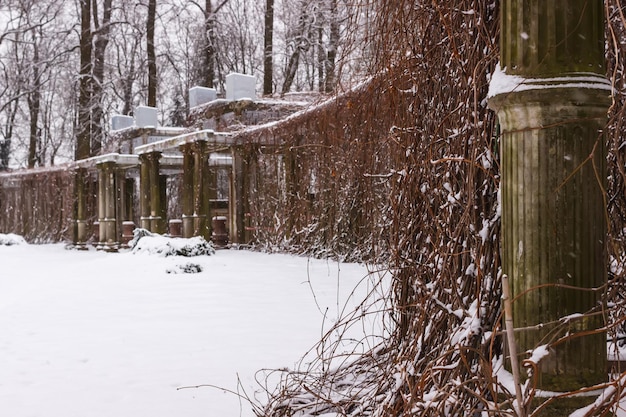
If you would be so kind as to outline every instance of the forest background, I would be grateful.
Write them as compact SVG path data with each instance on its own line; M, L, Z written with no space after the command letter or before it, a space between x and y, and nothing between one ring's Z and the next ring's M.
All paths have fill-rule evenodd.
M332 92L337 84L338 72L352 76L343 78L343 85L365 73L366 25L357 22L366 18L369 7L340 0L287 1L277 0L207 0L203 2L175 0L144 0L129 2L110 0L1 0L0 5L0 171L11 168L46 166L94 155L107 146L110 115L115 114L131 115L137 105L157 106L161 125L182 125L188 113L188 89L196 85L216 88L223 93L226 74L230 72L254 74L264 95L283 95L292 91Z

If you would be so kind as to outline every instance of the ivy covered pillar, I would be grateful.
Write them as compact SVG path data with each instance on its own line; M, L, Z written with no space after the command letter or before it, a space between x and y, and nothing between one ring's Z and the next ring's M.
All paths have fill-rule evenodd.
M502 253L504 274L510 277L516 344L521 363L529 351L546 344L549 354L538 363L538 388L553 391L569 391L606 381L606 343L603 324L600 288L607 282L606 255L605 146L602 130L606 124L611 88L605 76L603 2L596 0L501 0L501 62L491 81L488 103L497 113L501 128Z
M116 163L111 161L107 161L98 164L98 210L99 232L99 249L110 251L117 251L119 247L119 241L117 231L117 227L116 208L117 204L116 173Z
M165 178L160 175L160 162L161 152L148 152L140 155L140 208L141 212L140 223L140 227L144 228L152 232L162 234L166 233L166 199L164 198L165 190Z
M182 193L183 237L201 236L208 240L210 237L210 223L208 219L209 208L208 181L209 177L208 172L207 149L207 145L206 141L197 141L185 144L180 147L183 157L183 180Z
M249 150L241 146L231 146L232 166L229 191L229 238L231 242L242 244L248 243L251 239L251 235L250 230L246 230L246 215L253 215L250 211L249 194L251 175Z
M86 202L87 198L86 182L86 178L88 174L85 168L76 168L74 175L74 189L75 201L74 216L75 222L74 245L77 249L86 250L87 248L86 243L89 237L87 221L87 206Z
M194 207L194 159L192 145L191 143L186 143L180 147L180 150L183 155L183 163L182 186L181 193L182 219L183 237L188 238L194 236L194 219L193 215Z
M194 236L201 236L208 240L210 239L209 199L208 188L208 182L209 178L208 169L208 164L207 141L197 141L193 143L193 150L194 166L193 177L194 185L193 189L194 227L193 232Z

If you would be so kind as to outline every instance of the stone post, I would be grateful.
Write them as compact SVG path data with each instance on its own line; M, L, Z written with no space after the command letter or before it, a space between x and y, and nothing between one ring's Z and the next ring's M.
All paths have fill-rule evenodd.
M606 283L606 255L605 146L601 131L605 127L611 91L605 76L603 2L595 0L556 0L552 1L502 0L501 5L501 70L496 71L490 85L489 106L496 111L501 125L501 144L502 244L503 272L510 277L517 351L523 355L541 345L549 345L550 354L539 363L538 388L553 391L570 391L607 380L605 333L585 334L603 327L599 288ZM593 313L583 317L577 313ZM567 333L573 337L563 339Z
M229 240L232 242L242 244L246 243L245 238L245 203L246 197L245 190L246 162L243 153L243 148L235 146L231 147L232 157L232 167L229 191L229 225L230 235Z
M76 221L75 229L74 244L77 249L87 250L86 243L89 236L87 223L86 184L86 175L88 175L84 168L77 168L74 176L75 186L75 223Z
M147 154L141 154L139 157L140 163L139 172L140 170L139 189L139 206L140 211L139 226L140 228L148 230L150 226L150 188L149 183L150 179L149 174L150 167L149 166L150 163L147 157Z
M208 240L210 239L210 227L208 215L208 194L206 193L208 177L207 144L205 141L198 141L193 143L193 150L194 166L193 179L194 183L193 190L194 227L194 236L201 236Z
M183 177L182 198L183 220L183 237L201 236L208 240L210 237L210 227L208 219L209 205L209 196L207 192L209 176L208 172L207 151L207 145L206 141L198 141L182 145L180 149L183 154Z
M116 180L116 166L115 162L103 162L98 165L98 210L99 232L99 248L109 251L117 251L119 246L119 240L117 234L116 203L117 203Z
M188 238L192 237L194 234L194 224L193 209L194 201L193 197L194 187L194 156L191 142L181 146L180 150L183 155L183 181L181 193L182 219L183 223L182 228L183 237Z
M165 216L166 211L165 206L166 202L163 197L164 189L164 182L160 175L160 165L159 161L161 154L160 152L151 152L140 155L140 208L141 212L140 223L140 227L155 233L164 234L167 226Z

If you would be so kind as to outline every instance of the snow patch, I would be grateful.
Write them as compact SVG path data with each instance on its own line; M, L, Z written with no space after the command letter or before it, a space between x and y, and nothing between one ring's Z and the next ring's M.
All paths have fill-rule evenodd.
M171 274L180 274L178 273L192 274L199 273L203 271L203 269L201 265L189 262L188 263L176 265L174 268L170 268L166 270L166 273Z
M215 250L210 242L206 241L203 237L181 238L172 238L153 233L141 228L137 228L134 232L134 238L128 243L132 249L132 253L142 253L166 257L171 256L180 256L191 257L215 254Z
M537 364L544 358L548 356L549 356L550 352L549 351L549 347L546 343L546 345L542 345L538 347L533 350L529 359L527 360L536 363Z
M499 62L492 75L487 96L489 98L494 97L498 95L529 90L533 90L559 88L584 88L605 90L612 94L612 87L609 81L605 77L592 73L585 73L575 74L565 77L527 78L521 76L506 74L506 68L501 68Z
M26 240L21 236L16 234L10 233L8 234L0 234L0 246L9 246L27 244Z

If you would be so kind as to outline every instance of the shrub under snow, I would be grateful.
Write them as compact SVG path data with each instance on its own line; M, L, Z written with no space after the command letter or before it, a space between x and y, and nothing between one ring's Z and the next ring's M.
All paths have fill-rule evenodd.
M163 256L184 256L188 257L206 255L213 255L215 251L211 243L207 241L202 237L182 238L172 238L153 233L141 228L137 228L134 232L134 238L129 243L133 253L144 253L155 254Z
M22 236L10 233L8 234L0 234L0 246L8 246L26 244L28 243L26 241Z

